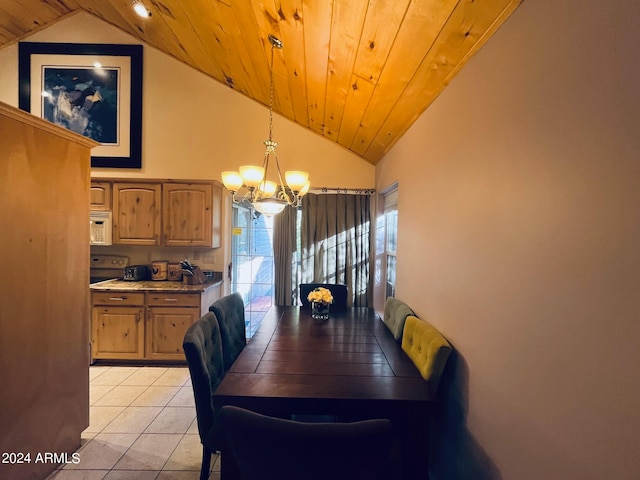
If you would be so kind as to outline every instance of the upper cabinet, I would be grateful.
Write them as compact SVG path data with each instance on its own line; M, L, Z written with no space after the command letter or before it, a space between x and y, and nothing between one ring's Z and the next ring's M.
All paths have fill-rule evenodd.
M202 184L166 183L162 185L163 205L162 209L163 231L163 243L167 246L201 246L216 247L220 246L221 189L219 185L211 183Z
M92 182L91 209L113 209L113 245L144 245L221 247L222 210L222 186L216 182L194 181L132 181L119 179L110 181L96 180Z
M111 198L112 191L110 182L104 182L95 181L91 182L90 195L90 210L111 210L112 207Z
M160 245L161 221L160 215L161 209L161 184L149 183L113 183L113 244L140 245Z

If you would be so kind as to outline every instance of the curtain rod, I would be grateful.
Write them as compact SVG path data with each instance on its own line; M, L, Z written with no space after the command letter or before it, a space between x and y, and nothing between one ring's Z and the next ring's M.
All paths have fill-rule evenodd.
M315 192L328 193L332 192L339 193L348 193L352 192L356 194L368 195L372 195L376 193L376 190L371 188L361 188L339 187L311 187L309 192Z

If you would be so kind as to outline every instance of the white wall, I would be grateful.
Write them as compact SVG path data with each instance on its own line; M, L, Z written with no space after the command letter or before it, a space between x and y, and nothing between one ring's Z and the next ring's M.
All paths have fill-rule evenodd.
M143 71L143 170L93 169L92 176L173 178L194 179L204 178L219 179L221 171L235 169L240 165L250 163L261 164L265 148L263 142L268 136L268 109L262 105L145 44ZM304 169L309 170L313 186L372 188L376 171L373 166L347 150L275 114L274 119L274 139L279 143L278 152L282 169ZM140 43L137 39L107 24L87 13L79 13L25 39L36 42L97 43ZM13 44L0 50L0 101L18 106L18 44Z
M538 0L524 3L376 168L378 190L399 180L399 230L397 295L449 337L456 350L442 383L443 401L436 414L431 476L435 479L594 480L633 480L640 476L640 216L640 3L634 0L569 2L553 0Z

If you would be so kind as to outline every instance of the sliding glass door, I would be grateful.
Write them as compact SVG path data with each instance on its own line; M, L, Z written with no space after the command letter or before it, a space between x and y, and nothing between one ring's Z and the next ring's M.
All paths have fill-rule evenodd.
M243 297L245 305L245 316L247 336L251 337L257 329L266 313L274 303L274 269L273 246L273 219L257 214L251 209L241 206L233 205L232 255L232 292L239 292Z

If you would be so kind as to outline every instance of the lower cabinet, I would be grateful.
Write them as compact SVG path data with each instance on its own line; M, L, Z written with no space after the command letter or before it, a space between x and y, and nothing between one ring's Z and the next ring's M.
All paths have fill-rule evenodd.
M100 359L109 360L155 360L179 362L185 362L182 346L183 338L187 328L208 310L208 306L219 297L219 288L213 288L201 293L157 293L93 292L91 352L92 360Z
M169 360L185 360L182 347L183 338L188 327L200 317L200 294L148 294L147 303L148 307L146 319L146 358Z
M93 293L92 324L92 358L133 360L144 358L144 321L145 317L144 294L140 293L133 294L121 293Z
M146 350L148 358L152 358L168 360L185 360L182 345L184 334L189 326L199 318L199 310L192 308L166 307L153 307L148 310L146 330Z

